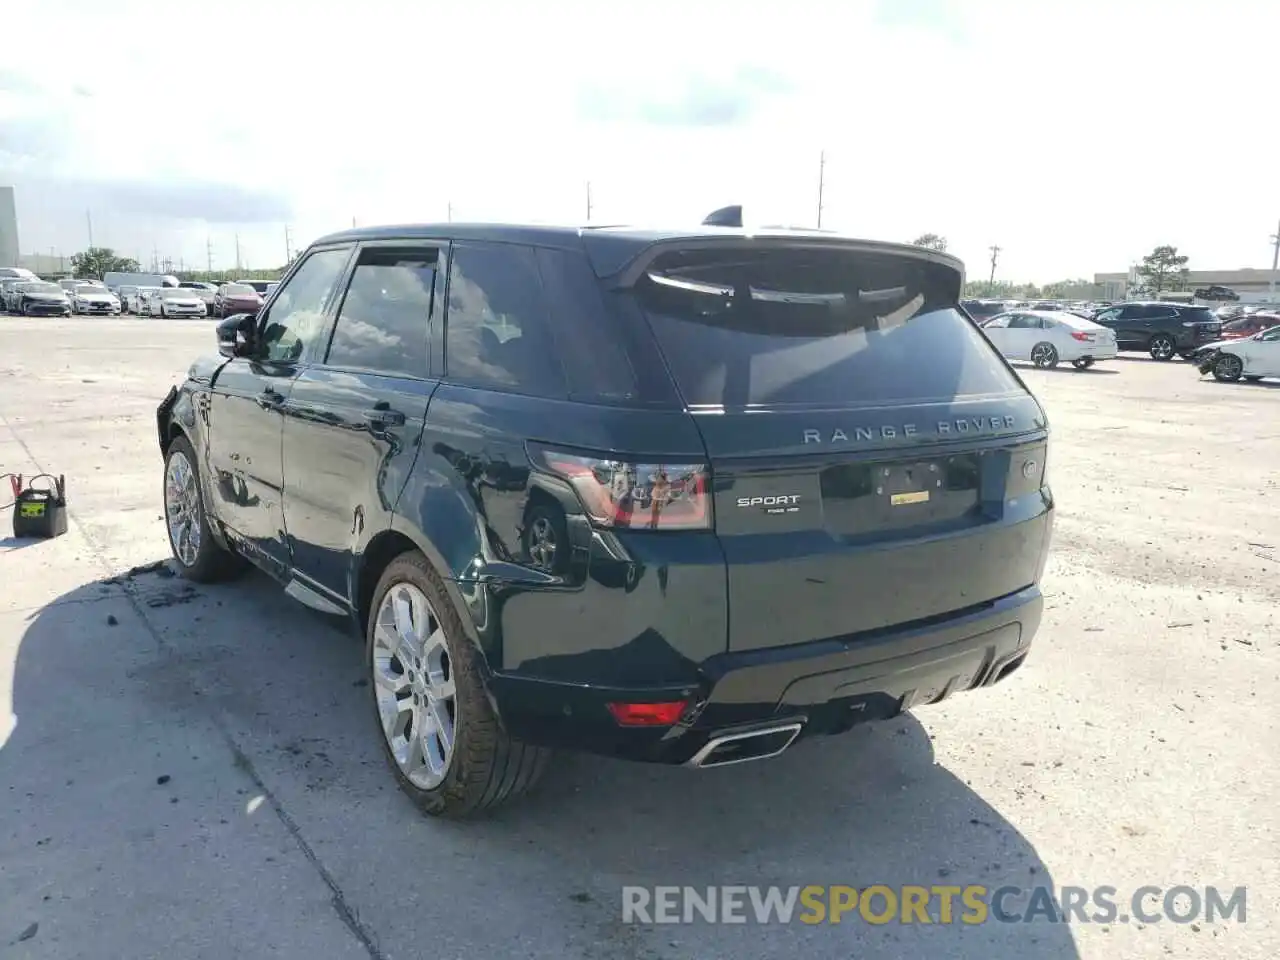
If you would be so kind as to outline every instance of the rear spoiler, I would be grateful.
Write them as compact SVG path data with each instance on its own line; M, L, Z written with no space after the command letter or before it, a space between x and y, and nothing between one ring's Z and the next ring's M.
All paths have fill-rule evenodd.
M635 285L648 271L657 258L672 251L712 249L719 247L758 251L774 249L799 250L803 249L826 250L838 249L853 253L889 255L933 263L954 270L959 275L959 288L963 289L965 270L963 262L949 254L909 244L861 240L834 235L792 231L753 233L738 228L709 226L705 233L665 238L648 243L636 255L614 272L601 278L611 289L626 289Z

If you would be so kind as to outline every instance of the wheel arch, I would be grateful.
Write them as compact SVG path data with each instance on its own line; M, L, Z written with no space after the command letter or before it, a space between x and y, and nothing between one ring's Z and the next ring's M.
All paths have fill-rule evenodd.
M456 581L448 575L448 567L442 554L425 535L397 515L390 527L375 534L356 557L351 576L350 589L353 616L363 638L367 633L368 619L372 612L372 602L378 583L387 567L395 558L407 552L414 551L421 553L435 572L467 635L467 639L479 653L487 669L488 663L487 650L481 640L473 609L476 604L468 601ZM486 607L487 591L483 583L471 585L476 595L476 603Z

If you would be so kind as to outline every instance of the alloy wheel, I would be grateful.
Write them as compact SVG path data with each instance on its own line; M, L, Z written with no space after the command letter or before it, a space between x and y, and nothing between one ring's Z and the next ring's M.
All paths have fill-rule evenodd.
M1221 354L1215 364L1214 373L1221 380L1233 381L1239 379L1243 371L1243 364L1240 358L1232 354Z
M1035 346L1032 351L1031 358L1034 364L1038 367L1045 367L1051 365L1054 358L1055 351L1051 345L1042 343Z
M201 544L201 506L199 489L195 472L186 455L181 452L174 452L170 457L166 468L165 501L168 531L174 555L186 568L196 565Z
M1167 360L1172 358L1175 352L1175 345L1173 341L1166 337L1157 337L1151 342L1150 349L1151 356L1155 359L1160 360Z
M529 556L539 568L546 570L552 570L556 559L557 543L554 527L550 519L544 516L538 518L532 525L530 531Z
M418 789L431 790L443 782L452 761L457 729L457 700L451 658L441 622L421 589L409 582L397 582L388 589L377 612L372 647L372 667L378 711L387 745L402 774Z

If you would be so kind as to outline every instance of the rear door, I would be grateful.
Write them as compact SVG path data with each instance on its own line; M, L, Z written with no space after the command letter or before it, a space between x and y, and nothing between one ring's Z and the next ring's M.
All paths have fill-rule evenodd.
M957 308L962 276L952 262L904 251L833 245L765 246L742 241L658 256L633 288L708 450L713 479L716 532L726 557L730 607L730 650L749 650L859 634L980 606L1035 583L1047 528L1047 496L1041 493L1047 425L1038 404L975 326Z
M284 517L295 573L333 600L344 603L350 600L354 550L390 525L392 512L416 457L428 403L438 382L429 371L429 326L445 247L417 242L373 242L360 246L328 347L297 378L283 407Z

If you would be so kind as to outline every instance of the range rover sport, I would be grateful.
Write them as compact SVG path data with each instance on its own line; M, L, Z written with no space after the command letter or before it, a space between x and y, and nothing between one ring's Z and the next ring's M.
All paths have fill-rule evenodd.
M313 243L255 315L231 316L217 326L219 356L197 361L157 409L167 527L177 569L196 582L228 578L250 563L277 578L297 601L353 620L364 639L371 712L394 777L425 812L461 818L526 791L542 773L551 749L576 749L644 761L709 767L774 756L802 737L835 732L1003 680L1023 663L1042 613L1039 585L1050 542L1053 502L1045 476L1049 426L1040 405L959 306L963 265L943 252L814 233L707 226L687 231L446 225L351 229Z

